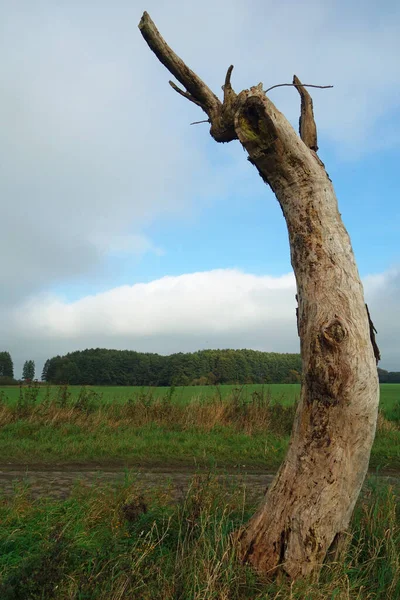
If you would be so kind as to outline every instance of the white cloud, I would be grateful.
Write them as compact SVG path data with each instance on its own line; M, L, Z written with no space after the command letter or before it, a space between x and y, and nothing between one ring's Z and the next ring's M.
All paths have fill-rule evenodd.
M373 322L378 332L377 341L381 351L382 358L382 362L381 366L390 370L400 371L400 304L399 300L400 296L400 268L394 268L382 274L372 275L365 277L364 284L366 297Z
M299 348L295 318L295 280L292 273L278 277L252 275L235 270L215 270L159 279L149 283L123 286L69 303L57 298L32 298L9 317L9 332L13 331L14 344L26 348L30 346L43 359L51 355L88 347L103 347L124 348L162 353L197 350L201 348L216 347L250 348L268 351L297 352ZM367 277L365 281L366 299L369 304L372 317L379 332L378 340L383 356L382 367L394 370L400 368L398 341L400 334L400 318L398 302L400 287L400 271L392 271L384 274Z
M110 255L119 256L130 254L141 255L148 252L152 252L159 256L164 255L164 250L154 245L154 244L149 237L143 234L116 234L104 239L101 235L97 240L95 235L91 238L97 247L101 248L103 252Z
M149 283L123 286L69 303L57 297L42 295L34 297L9 313L3 322L2 341L13 355L18 375L22 361L33 356L38 364L50 356L88 347L126 348L166 354L183 351L193 351L203 348L244 347L262 350L295 352L299 349L295 321L295 280L292 274L276 277L251 275L235 270L216 270L171 277L164 277Z
M276 278L268 276L256 276L233 270L215 270L213 271L189 274L173 277L165 277L151 282L119 287L100 294L84 298L72 303L63 302L59 299L33 300L15 314L15 329L21 331L30 331L34 336L40 334L54 338L63 337L73 339L80 339L93 334L118 337L126 340L151 336L172 336L174 345L179 349L179 335L205 336L236 333L266 327L270 320L283 324L292 322L295 309L295 280L292 274ZM24 317L21 323L21 311Z

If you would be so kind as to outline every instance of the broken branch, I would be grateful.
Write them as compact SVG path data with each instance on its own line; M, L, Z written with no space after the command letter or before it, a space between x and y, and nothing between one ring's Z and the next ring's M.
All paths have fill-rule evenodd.
M370 338L374 353L374 354L376 361L376 365L381 359L381 357L379 348L377 344L375 335L377 331L372 321L369 311L368 305L366 303L365 305L368 317L370 332Z
M299 124L299 130L300 136L304 143L311 149L317 152L318 148L317 141L317 130L314 118L313 109L313 103L310 95L296 75L293 76L293 83L299 92L301 99L301 110Z
M231 76L234 66L232 65L231 64L227 71L225 79L225 82L222 89L223 89L224 93L224 99L226 95L226 93L230 90L232 90L231 81Z
M170 86L178 93L190 101L199 106L204 110L205 110L203 105L189 93L185 91L180 89L173 81L169 81Z
M186 89L186 93L176 86L171 86L180 94L202 107L205 112L210 116L210 112L216 112L221 105L220 101L207 86L176 54L168 45L160 34L148 13L144 12L139 24L139 28L144 39L160 61L170 72Z

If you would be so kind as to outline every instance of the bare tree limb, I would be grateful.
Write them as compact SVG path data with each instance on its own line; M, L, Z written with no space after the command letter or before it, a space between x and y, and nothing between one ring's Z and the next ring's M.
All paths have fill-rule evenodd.
M224 84L222 87L224 93L223 104L225 111L232 109L237 97L237 95L233 89L231 83L231 76L234 66L231 64L227 71Z
M328 85L324 86L311 84L301 84L301 85L294 83L284 83L282 84L277 84L272 86L268 88L265 92L266 93L276 88L283 87L289 87L287 86L294 87L309 87L321 89L327 89L335 87L332 85Z
M376 335L377 331L374 325L370 316L369 309L367 304L365 304L367 312L370 329L370 336L371 342L374 352L375 359L377 364L381 359L380 351L376 341L375 333Z
M224 100L223 104L210 89L175 53L167 44L160 34L147 12L144 12L139 24L139 28L145 40L160 61L179 82L185 87L184 91L173 82L169 82L173 89L191 102L201 107L207 115L211 124L210 133L217 142L228 142L238 138L234 126L234 118L237 102L237 96L232 87L230 81L233 65L228 68L223 88L224 92Z
M221 105L220 101L208 87L175 53L167 44L157 29L154 23L147 12L144 12L138 27L150 48L156 55L159 60L170 72L186 89L190 97L186 96L177 86L174 89L203 108L204 111L208 114L216 112Z
M170 86L178 93L193 103L199 106L205 111L205 107L196 99L189 93L179 88L173 81L169 81Z
M299 92L301 99L301 111L299 123L299 130L300 136L304 143L311 149L317 152L318 148L317 141L317 130L314 118L313 109L313 103L310 95L296 75L293 76L293 83Z
M234 66L232 65L231 64L227 71L225 79L225 82L222 88L224 92L224 102L228 93L232 91L233 91L231 84L231 76Z

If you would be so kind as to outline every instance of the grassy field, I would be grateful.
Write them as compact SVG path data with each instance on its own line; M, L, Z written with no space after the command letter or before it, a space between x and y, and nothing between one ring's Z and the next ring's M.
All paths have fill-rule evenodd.
M249 504L242 488L212 474L194 476L187 493L178 502L164 489L141 490L134 479L117 486L86 488L78 485L66 501L33 500L25 486L16 487L14 497L0 501L0 599L5 600L29 599L34 600L119 600L123 598L146 600L327 600L397 600L400 596L400 515L396 504L398 490L390 486L371 480L358 501L341 561L324 565L318 582L297 582L292 584L285 577L272 583L238 561L231 536L254 512L255 506Z
M187 404L195 400L206 400L217 395L223 398L231 397L233 391L238 391L243 399L250 399L254 391L268 393L272 400L284 403L293 403L300 395L300 384L271 384L267 385L253 384L247 385L196 386L188 386L171 388L163 387L93 386L87 386L86 389L92 391L96 396L97 404L124 403L130 400L135 400L139 397L151 397L155 399L161 399L167 396L173 398L175 404ZM18 401L21 389L17 386L0 387L0 394L8 405L15 405ZM63 387L57 386L40 386L37 399L40 403L49 394L53 397ZM82 386L68 386L69 397L73 400L79 396ZM400 393L400 384L398 388Z
M371 476L357 504L342 561L324 566L318 582L269 581L238 561L231 536L254 513L255 507L239 482L220 475L224 469L276 471L287 449L299 385L235 386L180 388L176 389L32 387L2 389L0 404L0 459L17 470L45 468L61 470L68 464L98 465L103 468L111 464L145 470L147 466L199 468L187 492L177 500L172 488L144 489L134 475L126 475L126 482L106 486L100 479L90 488L78 482L68 500L35 499L26 483L15 484L14 494L0 496L0 600L65 600L115 600L125 598L145 600L326 600L398 600L400 596L400 522L398 485ZM381 390L381 412L370 464L372 470L400 470L400 385L382 385Z
M275 471L282 460L286 450L294 414L294 400L300 391L296 385L280 386L224 386L220 388L136 389L122 388L125 397L118 396L121 388L28 388L11 391L19 396L9 396L11 388L4 392L0 410L0 455L4 462L21 464L44 463L52 464L83 462L87 463L139 465L143 464L265 467ZM400 385L382 385L382 411L370 463L372 468L400 469L400 403L396 399Z
M172 388L160 387L147 387L87 386L87 390L91 391L95 394L98 404L123 403L145 396L161 399L167 396L173 398L174 402L180 404L187 404L195 400L205 400L217 395L223 398L231 397L233 392L240 395L243 400L250 400L254 392L266 394L270 397L272 402L279 402L283 404L290 404L300 397L300 384L249 384L244 385L200 386L189 386ZM400 384L380 384L380 400L381 408L385 414L389 414L396 405L400 406ZM20 388L16 386L0 387L0 398L9 405L16 405L20 396ZM53 396L64 388L57 386L40 386L37 397L38 403L49 395ZM78 398L83 386L68 386L67 392L72 400Z

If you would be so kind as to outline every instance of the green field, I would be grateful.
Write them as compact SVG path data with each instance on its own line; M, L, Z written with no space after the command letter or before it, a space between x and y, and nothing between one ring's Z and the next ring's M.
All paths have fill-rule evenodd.
M190 386L170 388L164 387L148 387L88 386L84 388L80 386L68 386L67 393L70 400L77 399L82 389L92 392L97 405L122 404L142 398L162 399L169 396L175 404L182 405L188 404L194 401L206 401L213 397L230 398L234 395L246 402L251 400L254 392L268 396L272 402L278 402L284 405L293 404L300 397L300 384L249 384L247 385ZM380 384L380 409L387 418L394 420L400 420L400 384ZM0 386L0 399L9 406L16 406L21 395L21 389L17 386ZM48 386L42 385L38 387L37 402L41 402L47 397L54 397L65 389L61 386Z
M181 388L84 388L52 387L3 389L0 410L0 455L4 462L19 464L43 464L82 463L140 465L192 465L242 467L265 467L275 470L283 459L288 443L294 415L294 402L299 393L299 385L197 387ZM371 468L400 469L400 385L384 383L381 387L381 414L376 438L371 457Z
M251 385L192 386L176 387L172 389L172 397L175 403L182 404L187 404L195 399L204 400L220 394L223 399L229 396L234 391L244 399L249 399L255 391L270 395L272 400L278 401L286 404L293 402L300 396L300 384L272 384L266 385L255 384ZM86 386L86 389L95 392L99 404L124 403L131 399L135 399L139 396L150 396L160 399L171 393L171 388L163 387L93 386ZM3 394L4 401L11 405L16 404L20 395L20 388L16 386L0 387L0 394ZM38 401L43 400L49 392L53 397L58 390L62 389L61 386L49 386L41 385L39 388ZM77 397L83 386L67 386L72 399ZM400 392L400 384L398 387Z
M285 404L294 402L300 396L300 384L249 384L244 385L198 386L173 387L173 396L174 402L185 404L197 399L206 399L220 394L223 399L231 395L233 391L248 400L255 391L269 395L273 401L278 401ZM96 395L99 403L103 404L114 403L124 403L131 399L135 399L139 395L150 395L156 398L162 398L171 391L171 388L161 387L129 387L87 386L87 389L93 391ZM380 384L381 393L380 397L381 407L384 412L390 412L396 404L400 404L400 384ZM0 387L0 393L3 397L4 401L12 405L17 403L21 389L17 386ZM53 396L61 386L49 386L41 385L39 389L38 401L44 399L49 392ZM69 386L68 391L72 398L77 398L83 386Z

